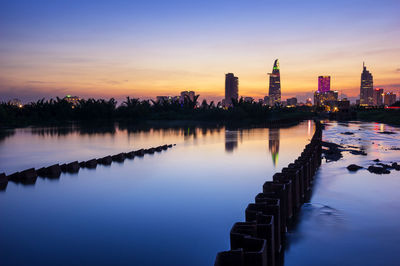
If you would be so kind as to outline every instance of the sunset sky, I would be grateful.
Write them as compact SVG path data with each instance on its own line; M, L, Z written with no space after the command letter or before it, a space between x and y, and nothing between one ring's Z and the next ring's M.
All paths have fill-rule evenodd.
M216 101L224 96L224 74L230 72L239 77L239 95L263 98L268 92L268 78L267 73L271 72L274 59L278 58L280 62L283 99L297 95L302 97L317 89L317 75L331 75L332 82L331 87L351 97L358 96L363 60L374 77L374 85L389 91L400 92L400 0L348 1L263 1L259 0L225 1L212 0L194 1L151 1L114 1L8 0L0 0L0 102L19 97L23 102L69 94L85 97L108 98L113 97L120 100L127 96L145 99L161 95L176 95L183 90L194 90L204 98Z

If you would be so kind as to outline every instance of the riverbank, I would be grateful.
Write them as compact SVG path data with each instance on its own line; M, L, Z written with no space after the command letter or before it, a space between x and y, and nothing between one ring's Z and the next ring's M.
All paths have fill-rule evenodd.
M357 119L361 121L374 122L378 122L393 125L400 126L400 110L398 109L373 109L371 110L358 110L356 114Z
M259 112L249 112L239 108L225 110L225 109L209 111L201 110L196 110L176 112L172 111L162 112L156 112L139 116L128 116L114 115L99 117L94 115L90 120L85 116L80 118L77 116L66 117L62 118L48 114L42 116L13 113L10 115L4 115L0 121L0 128L13 128L35 126L68 126L73 124L92 125L110 125L116 122L123 125L169 124L201 124L243 126L257 125L262 126L279 126L287 124L293 125L305 120L314 118L314 114L311 110L302 108L296 109L276 109L272 110L264 109Z

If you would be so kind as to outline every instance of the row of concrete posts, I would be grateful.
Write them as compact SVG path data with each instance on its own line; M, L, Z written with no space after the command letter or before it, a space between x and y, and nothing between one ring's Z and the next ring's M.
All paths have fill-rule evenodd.
M48 167L44 167L39 169L31 168L20 172L16 172L7 176L3 173L0 174L0 191L5 190L9 181L22 184L29 185L35 184L38 176L46 178L59 178L62 172L74 173L78 173L80 168L86 168L93 169L97 167L97 165L111 165L112 162L117 162L121 163L126 159L132 159L135 157L141 157L147 154L153 154L172 147L172 144L166 145L158 146L153 148L145 149L141 149L124 153L120 153L112 156L109 155L101 158L78 162L79 161L75 161L67 164L55 164Z
M273 181L268 181L263 184L263 192L256 195L255 202L248 205L245 211L245 222L238 222L233 225L230 232L230 240L231 250L220 252L216 255L215 266L276 266L279 258L283 256L283 247L288 226L292 223L298 214L303 203L307 201L307 195L310 195L315 173L321 164L321 154L322 128L321 123L316 121L316 129L311 141L305 148L301 154L294 162L283 168L281 173L277 173L273 175Z

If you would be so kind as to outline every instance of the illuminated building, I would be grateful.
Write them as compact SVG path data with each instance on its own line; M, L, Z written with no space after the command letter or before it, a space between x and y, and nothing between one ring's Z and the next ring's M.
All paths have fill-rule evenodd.
M16 98L14 98L14 99L8 102L8 104L19 107L20 108L24 107L23 106L22 102L18 99Z
M320 92L316 91L314 94L314 104L318 106L322 106L326 105L326 102L329 101L337 101L338 99L338 91L334 91Z
M307 98L305 105L308 106L312 106L312 99L311 98Z
M291 97L293 98L288 98L286 102L287 102L287 106L291 106L293 107L297 105L297 98L295 97Z
M277 58L274 63L272 73L269 73L270 77L269 88L269 98L270 106L280 105L281 101L281 91L280 74L279 63Z
M379 106L383 105L383 95L384 97L383 89L381 88L375 88L373 91L373 105L375 106Z
M81 100L78 96L74 96L68 95L63 99L70 103L74 106L76 106L79 102Z
M324 106L326 111L336 112L340 111L341 112L348 112L350 108L350 101L346 100L348 99L344 99L339 101L337 100L331 100L325 101L325 102Z
M387 106L389 106L395 103L396 101L396 94L392 92L389 92L384 94L384 104Z
M273 165L276 166L276 165L278 161L279 150L280 140L280 129L278 128L270 128L269 131L269 150L272 156Z
M325 92L330 91L330 85L331 77L329 76L319 76L318 79L318 92Z
M237 100L238 100L238 77L235 77L233 73L228 73L224 76L226 76L225 81L225 106L231 106L232 104L232 99Z
M183 103L184 103L185 98L186 99L188 99L193 102L195 98L195 92L193 91L182 91L180 95L180 102Z
M363 62L363 71L361 75L360 97L360 105L365 106L372 106L373 104L373 78L372 74L368 71Z

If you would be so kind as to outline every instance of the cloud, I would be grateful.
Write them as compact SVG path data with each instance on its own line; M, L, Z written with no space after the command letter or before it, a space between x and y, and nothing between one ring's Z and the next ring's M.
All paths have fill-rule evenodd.
M116 80L100 79L98 80L102 83L103 83L111 85L120 85L124 83L128 82L128 80L124 80L120 81Z
M38 81L34 80L29 80L27 81L26 82L26 83L35 84L50 84L55 82Z
M396 72L400 72L400 68L398 68L394 71Z

